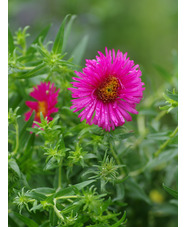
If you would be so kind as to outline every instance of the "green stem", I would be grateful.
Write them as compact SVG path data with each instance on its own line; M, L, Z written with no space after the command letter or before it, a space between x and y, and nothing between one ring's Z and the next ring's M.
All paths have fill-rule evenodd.
M117 155L114 150L113 146L112 145L110 141L110 150L115 160L118 165L122 165L122 164L119 159ZM124 178L125 174L126 176L125 172L122 167L119 167L120 171Z
M67 199L78 198L78 196L76 195L72 195L70 196L63 196L55 198L56 200L61 199Z
M19 127L17 121L15 126L16 134L16 145L14 151L13 150L14 156L16 154L19 146Z
M171 141L173 137L177 134L178 130L178 125L172 133L171 132L170 138L163 143L160 147L158 151L154 153L155 158L156 157L159 156L159 155L166 147Z
M18 69L23 70L32 70L36 67L29 66L31 67L26 66L28 67L25 66L23 67L18 67Z
M128 175L133 177L138 175L142 173L142 171L143 173L146 168L148 166L146 165L136 170L129 173L130 174Z
M26 41L25 41L22 46L22 51L24 57L26 54L27 46L26 45Z
M157 121L159 121L163 116L167 114L167 111L165 110L163 111L162 111L158 114L154 120Z
M63 221L64 221L64 217L63 217L58 209L57 210L56 203L56 199L54 199L54 203L53 207L55 212L58 217L59 218Z
M58 189L62 188L61 177L62 179L62 173L61 175L62 169L62 161L64 160L61 159L59 164L59 168L58 181Z

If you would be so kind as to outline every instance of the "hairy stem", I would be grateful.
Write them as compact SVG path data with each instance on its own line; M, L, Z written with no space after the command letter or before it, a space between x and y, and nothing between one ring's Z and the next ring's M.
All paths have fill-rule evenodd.
M59 219L60 218L63 222L64 220L64 218L58 209L57 210L56 203L56 199L54 199L54 203L53 207L55 212Z
M61 199L67 199L78 198L80 196L75 195L71 195L69 196L62 196L55 198L56 200Z

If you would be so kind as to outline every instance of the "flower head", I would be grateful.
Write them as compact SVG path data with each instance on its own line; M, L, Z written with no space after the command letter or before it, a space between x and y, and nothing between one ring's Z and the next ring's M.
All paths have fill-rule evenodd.
M77 82L72 82L74 88L69 88L72 92L72 97L75 98L72 102L73 104L71 109L75 109L74 112L82 110L78 117L80 117L82 122L85 118L87 124L95 124L107 131L114 130L115 127L123 125L127 121L133 120L129 113L138 114L135 108L137 103L139 103L143 96L144 84L140 78L142 74L139 68L139 65L135 65L133 60L127 59L127 53L124 54L118 50L117 55L113 49L108 51L105 47L106 55L98 51L99 56L96 56L96 59L90 60L86 59L86 66L83 70L83 72L79 72L75 71L78 77L72 77Z
M54 106L57 104L57 100L58 94L60 89L59 88L56 92L56 87L54 87L54 83L46 82L42 83L42 81L40 84L33 88L35 89L29 95L38 101L26 101L26 105L31 109L29 111L25 113L25 120L28 121L31 116L33 111L35 111L35 114L34 121L41 122L40 117L40 113L41 111L45 119L47 116L47 120L51 120L53 119L50 115L53 113L57 112L58 110L59 109ZM33 123L32 128L33 126L38 124Z

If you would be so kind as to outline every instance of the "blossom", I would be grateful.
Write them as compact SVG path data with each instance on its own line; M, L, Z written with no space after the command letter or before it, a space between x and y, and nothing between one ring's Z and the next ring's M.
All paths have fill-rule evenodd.
M58 108L55 107L56 103L57 105L57 100L58 94L60 89L59 88L56 92L56 87L54 87L54 83L51 84L50 82L41 82L40 84L33 88L35 89L29 95L38 101L27 101L25 102L26 104L30 109L29 111L25 113L25 121L28 121L31 116L33 111L35 111L35 114L34 121L41 122L40 117L40 113L41 111L45 119L47 116L47 120L51 120L53 119L50 115L53 113L58 112ZM38 124L35 123L33 123L32 127L33 127Z
M116 54L114 48L112 51L105 48L105 56L102 52L98 51L99 56L92 60L86 59L86 66L83 70L83 72L74 71L78 77L73 77L74 82L72 82L73 87L68 89L72 91L72 97L73 97L71 109L75 109L74 112L82 110L78 117L80 117L80 121L86 120L89 125L95 124L107 131L114 130L115 127L123 125L127 121L131 121L133 117L128 113L139 114L135 108L137 103L139 103L143 96L144 84L140 78L142 74L139 65L135 65L133 60L127 57L127 53L123 54L119 49Z

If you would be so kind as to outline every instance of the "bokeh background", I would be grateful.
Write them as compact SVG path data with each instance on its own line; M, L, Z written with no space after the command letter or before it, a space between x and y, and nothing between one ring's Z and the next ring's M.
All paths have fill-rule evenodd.
M178 5L177 0L134 0L130 1L124 0L88 0L25 0L9 0L9 25L13 31L17 30L19 27L30 26L29 32L32 34L32 40L29 36L28 42L32 42L34 38L47 24L52 23L48 38L53 40L61 22L67 14L73 14L77 15L75 22L74 22L69 41L67 51L70 53L84 36L88 36L88 43L84 58L94 58L97 53L97 50L104 51L105 45L109 48L119 49L124 52L128 52L128 56L132 59L134 59L136 64L140 64L143 74L143 81L147 83L146 95L155 91L164 80L154 65L163 67L167 72L172 73L174 69L174 62L176 57L178 42L177 29L178 31ZM80 64L84 65L84 59Z

